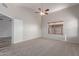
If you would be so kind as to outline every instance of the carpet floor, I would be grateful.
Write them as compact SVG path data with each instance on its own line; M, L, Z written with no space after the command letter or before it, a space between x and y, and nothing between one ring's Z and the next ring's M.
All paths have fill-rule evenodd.
M70 43L62 41L55 40L45 39L33 39L35 40L30 40L23 42L15 44L12 45L7 47L1 48L0 49L0 56L79 56L79 44Z

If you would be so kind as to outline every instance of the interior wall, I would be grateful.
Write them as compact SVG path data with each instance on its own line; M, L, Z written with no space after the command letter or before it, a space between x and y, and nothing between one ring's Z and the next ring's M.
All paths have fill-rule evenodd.
M12 43L17 43L23 41L23 21L19 19L14 19L12 22Z
M24 35L24 39L26 40L33 39L40 37L41 37L41 18L39 17L40 16L32 12L30 12L29 12L27 17L26 15L26 21L25 19L23 23L24 25L24 33L23 31Z
M13 43L14 41L17 42L28 40L33 39L40 37L41 37L41 19L39 15L35 14L32 10L28 8L15 5L17 3L13 4L7 4L8 8L3 7L0 3L0 13L1 13L8 16L12 17L13 21L15 20L17 21L15 21L17 26L15 26L15 28L19 26L19 29L15 30L15 34L16 32L18 35L15 37L18 39L15 39L14 38ZM19 32L20 30L20 25L22 28L22 25L18 22L21 22L22 24L23 21L23 37L24 38L19 41L18 40L20 39L18 37L20 36L18 36L19 34L18 30ZM21 34L22 34L22 32L19 33ZM21 21L19 20L22 20L22 22ZM22 36L21 35L21 37L22 37Z
M77 5L72 7L64 9L63 10L52 13L47 16L44 16L43 18L42 29L42 33L43 37L52 39L61 40L62 40L75 43L79 43L79 5ZM64 26L63 29L64 27L63 33L64 31L64 35L60 35L48 34L48 22L54 22L55 21L64 21Z

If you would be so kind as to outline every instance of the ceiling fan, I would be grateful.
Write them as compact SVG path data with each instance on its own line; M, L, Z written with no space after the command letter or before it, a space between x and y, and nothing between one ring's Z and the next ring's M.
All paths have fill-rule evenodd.
M49 9L47 9L43 10L42 8L38 8L38 11L34 13L38 13L42 16L45 15L49 15L48 14Z

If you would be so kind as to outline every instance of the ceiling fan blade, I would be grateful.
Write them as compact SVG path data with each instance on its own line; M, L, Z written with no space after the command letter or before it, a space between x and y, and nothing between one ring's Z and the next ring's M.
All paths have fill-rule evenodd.
M48 15L48 13L45 13L45 15Z
M39 12L33 12L36 13L41 13Z
M1 4L6 8L8 8L8 6L4 3Z
M38 8L39 11L41 11L41 8Z
M49 9L44 10L47 11L49 11Z

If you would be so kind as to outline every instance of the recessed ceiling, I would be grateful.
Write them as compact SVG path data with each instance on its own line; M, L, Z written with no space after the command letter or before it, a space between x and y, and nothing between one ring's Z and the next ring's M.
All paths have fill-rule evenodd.
M25 8L29 8L33 10L34 11L38 11L38 8L43 8L43 10L46 9L50 9L49 13L50 13L61 10L65 8L72 7L70 6L77 5L79 3L9 3L15 6L24 7ZM8 3L7 2L7 4L8 4Z
M23 3L21 4L17 4L17 5L30 8L36 11L38 11L38 8L48 9L46 8L50 9L50 12L54 12L62 9L70 7L74 5L77 5L77 3Z

